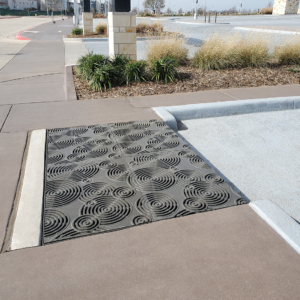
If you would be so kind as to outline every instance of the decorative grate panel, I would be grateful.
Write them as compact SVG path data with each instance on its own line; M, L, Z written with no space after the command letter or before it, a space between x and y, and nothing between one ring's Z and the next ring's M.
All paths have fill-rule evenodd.
M155 120L148 121L121 123L102 125L55 129L47 131L43 225L43 244L94 234L107 232L161 220L194 214L246 203L231 187L186 144L163 121Z

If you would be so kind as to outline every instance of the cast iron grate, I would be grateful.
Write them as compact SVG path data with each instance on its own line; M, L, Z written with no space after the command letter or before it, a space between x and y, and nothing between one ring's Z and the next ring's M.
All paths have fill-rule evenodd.
M44 202L43 233L43 244L55 242L77 237L107 232L161 220L194 214L246 203L231 187L186 144L163 121L155 120L140 122L118 123L102 125L47 130Z

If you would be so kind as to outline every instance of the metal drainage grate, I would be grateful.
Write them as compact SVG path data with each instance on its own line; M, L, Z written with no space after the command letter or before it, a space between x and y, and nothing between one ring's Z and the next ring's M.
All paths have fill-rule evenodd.
M155 120L140 122L118 123L112 124L47 130L43 230L43 244L99 233L102 233L160 220L183 216L246 203L241 197L196 154L163 121Z

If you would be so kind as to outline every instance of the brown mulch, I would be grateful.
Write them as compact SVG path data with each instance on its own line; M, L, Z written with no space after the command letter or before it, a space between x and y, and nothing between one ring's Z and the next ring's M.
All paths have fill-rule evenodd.
M111 98L117 97L138 96L178 93L235 88L243 88L265 86L287 85L300 84L300 72L290 72L287 67L277 66L265 68L245 68L241 69L215 70L209 70L207 71L188 66L179 68L181 80L176 80L175 84L171 83L166 84L162 82L160 83L152 82L134 83L130 86L123 86L115 87L105 92L96 92L91 89L86 82L80 75L73 75L77 96L79 100L88 99Z

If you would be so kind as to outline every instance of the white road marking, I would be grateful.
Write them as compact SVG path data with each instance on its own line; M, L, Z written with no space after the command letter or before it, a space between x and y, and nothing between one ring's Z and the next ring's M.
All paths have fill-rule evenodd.
M257 32L274 33L278 34L293 35L299 35L300 33L300 32L287 31L277 30L262 29L254 28L238 27L233 28L236 30L238 30L253 31Z

